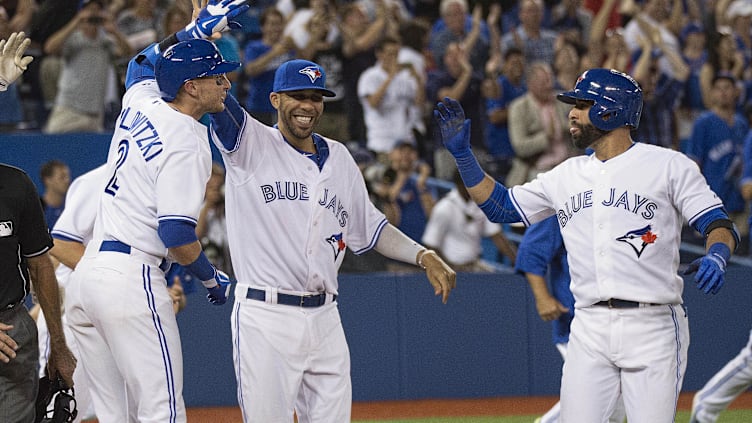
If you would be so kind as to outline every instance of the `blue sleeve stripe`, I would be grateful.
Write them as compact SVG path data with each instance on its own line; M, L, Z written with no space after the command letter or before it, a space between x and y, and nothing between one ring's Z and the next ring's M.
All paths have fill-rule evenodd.
M195 224L184 220L160 220L158 228L158 235L168 249L188 244L197 241L197 237L195 231Z
M526 227L529 227L531 224L529 219L524 212L517 201L514 196L513 190L514 186L508 190L508 196L510 200L510 201L514 206L516 210L519 210L518 215L519 213L520 219Z
M369 245L362 249L353 252L355 253L353 254L360 255L374 248L377 243L381 233L388 222L385 217L384 219L379 225Z
M52 238L66 241L70 241L74 242L83 243L83 238L74 234L73 234L58 230L53 230L51 233Z
M191 224L195 227L197 224L197 220L189 216L177 215L166 215L158 217L158 220L160 224L166 221L179 221L186 222Z
M696 229L701 233L705 232L698 229L698 220L703 218L707 215L715 210L718 210L720 214L715 215L718 216L722 216L719 218L728 218L728 216L724 210L722 203L721 203L708 207L702 210L688 220L688 224ZM710 223L720 217L716 217L711 220L708 220L706 224L703 226L703 230Z

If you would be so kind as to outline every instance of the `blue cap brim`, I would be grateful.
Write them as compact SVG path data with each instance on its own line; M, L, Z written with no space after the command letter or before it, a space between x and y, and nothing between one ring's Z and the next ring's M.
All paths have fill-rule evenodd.
M275 91L279 93L296 91L311 90L315 90L321 92L323 96L328 97L335 97L336 93L328 89L306 85L306 86L288 87L284 88L286 89Z

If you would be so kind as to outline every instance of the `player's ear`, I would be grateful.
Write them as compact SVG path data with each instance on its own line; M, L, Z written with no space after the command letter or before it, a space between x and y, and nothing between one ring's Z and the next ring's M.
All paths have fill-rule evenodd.
M178 91L184 91L191 96L195 97L197 95L198 89L195 80L187 80Z
M272 105L275 109L279 109L280 101L280 94L275 92L271 92L269 96L270 101Z

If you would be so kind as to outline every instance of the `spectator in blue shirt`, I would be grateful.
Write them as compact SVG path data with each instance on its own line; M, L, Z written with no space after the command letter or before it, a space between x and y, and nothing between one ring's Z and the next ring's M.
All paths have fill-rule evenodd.
M729 74L718 74L713 81L711 94L712 106L695 121L690 139L687 144L686 154L697 162L710 187L723 202L727 212L742 234L747 233L748 229L745 203L741 195L740 183L743 167L743 153L744 143L749 131L749 124L746 118L736 111L736 103L739 93L735 78Z
M248 78L248 92L245 104L247 111L256 119L270 126L276 123L277 112L271 104L269 98L272 88L275 70L283 63L295 57L292 47L293 43L289 38L282 36L285 25L284 15L272 5L263 11L260 18L262 37L257 40L249 41L245 48L243 71Z

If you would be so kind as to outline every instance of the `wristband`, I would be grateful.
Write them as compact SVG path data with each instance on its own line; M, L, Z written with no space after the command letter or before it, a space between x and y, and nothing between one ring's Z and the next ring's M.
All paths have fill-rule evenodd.
M214 280L216 273L216 269L208 259L203 251L202 251L196 259L185 267L200 280L201 280L203 285L208 288L216 285L216 281Z
M731 252L729 248L725 243L717 242L710 246L707 253L709 255L716 255L724 261L724 269L730 259Z
M177 34L179 33L174 33L162 40L159 44L159 48L160 52L164 52L166 49L175 44L176 44L181 41L187 41L185 40L180 40Z
M465 186L469 188L478 185L485 177L485 173L471 150L468 149L467 151L455 157L456 164Z
M6 91L9 85L9 84L4 78L0 77L0 92Z
M417 255L417 257L416 262L419 267L425 271L426 267L423 263L423 258L424 258L426 254L433 253L435 254L435 251L430 249L422 249Z

